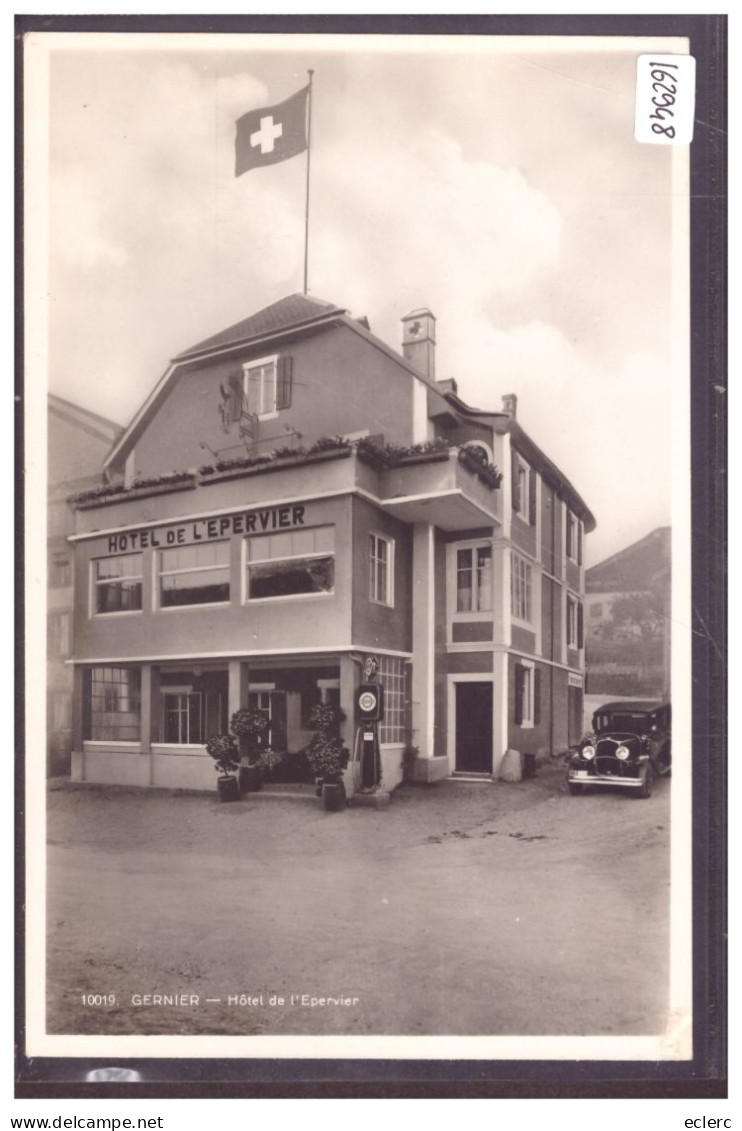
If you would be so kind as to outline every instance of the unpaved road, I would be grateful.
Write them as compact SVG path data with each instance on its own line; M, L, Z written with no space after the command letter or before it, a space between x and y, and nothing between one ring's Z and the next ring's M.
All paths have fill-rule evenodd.
M264 797L224 806L215 798L65 787L49 794L48 929L48 1031L53 1033L286 1034L659 1034L664 1028L668 983L669 780L661 780L648 802L613 792L569 798L561 765L548 765L534 779L515 785L444 782L434 787L402 787L386 812L360 808L327 815L316 800ZM136 994L198 996L198 1005L134 1004ZM116 995L115 1005L83 1005L83 995ZM349 1003L301 1004L300 995L349 999ZM230 1004L228 996L253 998L249 1004Z

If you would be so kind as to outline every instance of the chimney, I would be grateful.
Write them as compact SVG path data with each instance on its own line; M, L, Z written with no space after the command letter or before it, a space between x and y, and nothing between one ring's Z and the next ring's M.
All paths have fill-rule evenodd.
M517 416L517 395L513 394L507 394L502 397L502 406L503 412L511 416L511 418L515 420Z
M431 381L435 381L435 317L426 307L412 311L402 318L402 352L405 359Z

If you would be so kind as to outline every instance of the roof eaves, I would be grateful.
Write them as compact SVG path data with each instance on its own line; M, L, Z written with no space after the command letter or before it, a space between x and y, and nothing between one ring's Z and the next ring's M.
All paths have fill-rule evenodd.
M463 415L473 417L479 417L494 421L502 422L506 423L510 418L509 414L494 410L488 410L476 408L468 405L456 394L450 392L442 394L449 403L459 412Z
M139 409L111 449L102 466L104 470L110 467L113 462L124 452L130 439L152 411L163 394L176 368L175 364L171 363L150 395Z

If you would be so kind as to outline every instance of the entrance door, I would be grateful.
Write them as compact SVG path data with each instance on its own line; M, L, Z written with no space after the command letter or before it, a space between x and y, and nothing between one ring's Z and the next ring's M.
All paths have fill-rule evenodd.
M269 726L266 736L266 745L278 752L285 752L287 748L287 733L286 692L271 690L259 690L248 692L248 707L265 712L269 722Z
M482 773L491 774L493 767L493 724L492 720L493 702L493 690L491 682L457 682L455 686L456 690L456 745L455 766L456 772Z

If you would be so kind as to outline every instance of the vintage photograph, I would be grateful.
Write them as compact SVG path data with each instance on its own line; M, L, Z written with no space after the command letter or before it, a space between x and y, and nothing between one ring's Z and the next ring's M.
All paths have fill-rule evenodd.
M674 87L688 39L631 37L113 34L37 31L25 37L27 391L30 453L29 661L47 689L29 708L27 1043L35 1055L553 1058L687 1061L692 1052L690 804L689 146L635 139L637 59L648 54L654 83Z

